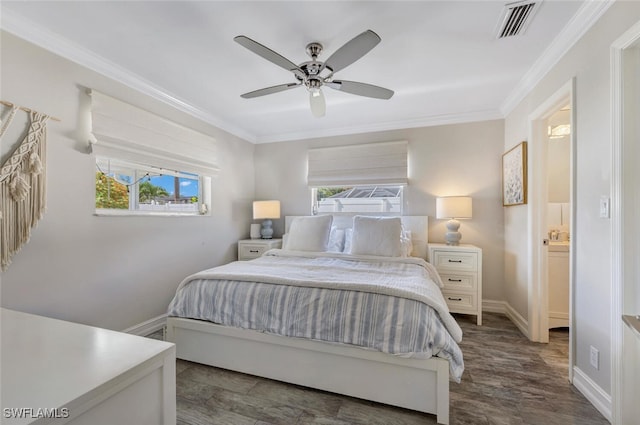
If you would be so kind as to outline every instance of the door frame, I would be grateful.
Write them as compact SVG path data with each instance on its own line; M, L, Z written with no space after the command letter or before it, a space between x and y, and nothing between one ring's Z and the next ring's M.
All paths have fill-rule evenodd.
M632 284L640 280L639 272L635 266L635 261L640 255L640 248L634 244L630 244L627 235L637 236L640 232L640 227L633 218L634 201L639 200L634 185L640 176L637 166L629 163L630 157L629 152L637 141L625 139L625 67L624 58L625 50L638 47L640 43L640 21L629 29L612 44L610 49L611 65L611 125L612 151L611 202L612 268L611 291L611 334L612 424L622 424L625 419L625 409L623 403L624 389L629 387L630 381L634 378L633 373L623 372L623 364L627 370L632 365L625 364L624 325L621 317L625 312L625 293L633 293Z
M574 350L575 346L573 327L574 319L574 286L575 248L577 237L575 230L576 180L576 124L575 93L576 82L575 77L568 81L529 115L529 132L528 175L530 199L528 207L528 259L529 263L528 290L528 315L529 337L532 341L548 343L549 339L548 324L548 276L547 247L544 243L548 229L547 220L548 186L547 166L548 160L547 156L548 150L547 119L564 106L569 104L571 132L570 137L570 211L571 223L570 227L569 280L569 382L573 381Z

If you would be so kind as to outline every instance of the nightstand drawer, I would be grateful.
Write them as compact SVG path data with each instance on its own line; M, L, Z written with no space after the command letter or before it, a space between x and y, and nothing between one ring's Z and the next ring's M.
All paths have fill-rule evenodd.
M282 244L282 239L248 239L238 241L238 260L242 261L245 260L251 260L260 257L268 250L276 248L281 248Z
M469 312L472 314L476 314L477 307L477 303L476 299L475 294L466 293L468 294L445 292L443 290L443 295L446 302L451 312L455 312L462 313Z
M259 257L270 248L264 245L258 245L242 244L239 248L239 258L257 258Z
M434 253L433 264L437 269L439 271L453 270L458 271L465 271L476 272L478 269L478 258L477 254L473 253L442 251L436 250Z
M476 291L477 287L477 274L457 274L445 272L440 273L442 281L444 285L444 290L453 290Z

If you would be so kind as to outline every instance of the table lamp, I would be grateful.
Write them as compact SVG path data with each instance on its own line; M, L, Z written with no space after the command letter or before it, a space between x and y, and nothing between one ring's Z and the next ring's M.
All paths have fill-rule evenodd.
M253 219L256 220L263 219L261 230L260 232L262 239L272 239L273 234L272 223L272 219L280 219L280 201L274 200L268 200L266 201L253 201Z
M448 197L440 197L436 199L436 217L439 219L449 219L446 225L448 231L446 232L445 237L447 245L458 245L461 238L461 234L458 230L460 226L458 219L472 218L472 198L464 196L452 196Z

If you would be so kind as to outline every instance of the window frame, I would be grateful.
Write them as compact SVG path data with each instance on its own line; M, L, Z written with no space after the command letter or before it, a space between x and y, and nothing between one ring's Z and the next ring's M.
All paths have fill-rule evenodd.
M402 215L404 208L404 196L406 185L392 184L377 184L361 184L311 187L311 210L313 215L324 214L334 214L338 213L353 214L368 214L375 213L383 215ZM375 192L377 188L384 188L382 187L398 188L399 192L397 196L393 198L387 197L379 197L373 198L369 197L343 198L333 198L337 201L333 204L338 206L338 208L334 207L333 211L321 210L319 203L322 201L318 199L318 190L324 188L342 188L351 190L360 189L366 189L371 188L371 195ZM378 210L365 209L367 210L353 210L345 209L344 201L348 199L357 200L360 205L367 199L380 203L381 208ZM390 205L397 204L398 210L388 209L384 209L384 200L399 199L399 201ZM370 205L376 205L372 201Z
M95 172L108 176L112 174L120 174L116 171L112 172L110 166L108 170L102 169L100 162L114 163L117 169L126 170L121 174L129 176L133 183L127 184L129 205L127 209L111 208L96 208L96 201L97 192L94 182L94 215L99 216L159 216L166 217L171 216L180 217L211 216L211 177L197 173L171 170L153 165L143 164L133 161L104 156L95 156ZM140 209L139 191L140 183L144 182L149 173L159 173L155 176L171 175L175 177L190 178L194 176L193 180L198 180L198 199L197 206L194 211L164 210L150 210Z

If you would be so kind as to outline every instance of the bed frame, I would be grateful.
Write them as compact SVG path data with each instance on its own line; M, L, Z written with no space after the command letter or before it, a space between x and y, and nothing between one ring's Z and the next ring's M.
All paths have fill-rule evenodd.
M281 381L437 415L438 424L449 424L449 364L447 360L435 357L428 359L403 358L371 350L311 340L285 337L249 330L224 326L198 320L169 317L167 321L167 340L176 343L177 358ZM426 258L428 234L428 218L424 216L402 217L404 227L412 231L415 256ZM350 222L345 216L337 216L336 225ZM286 229L293 217L287 217Z

